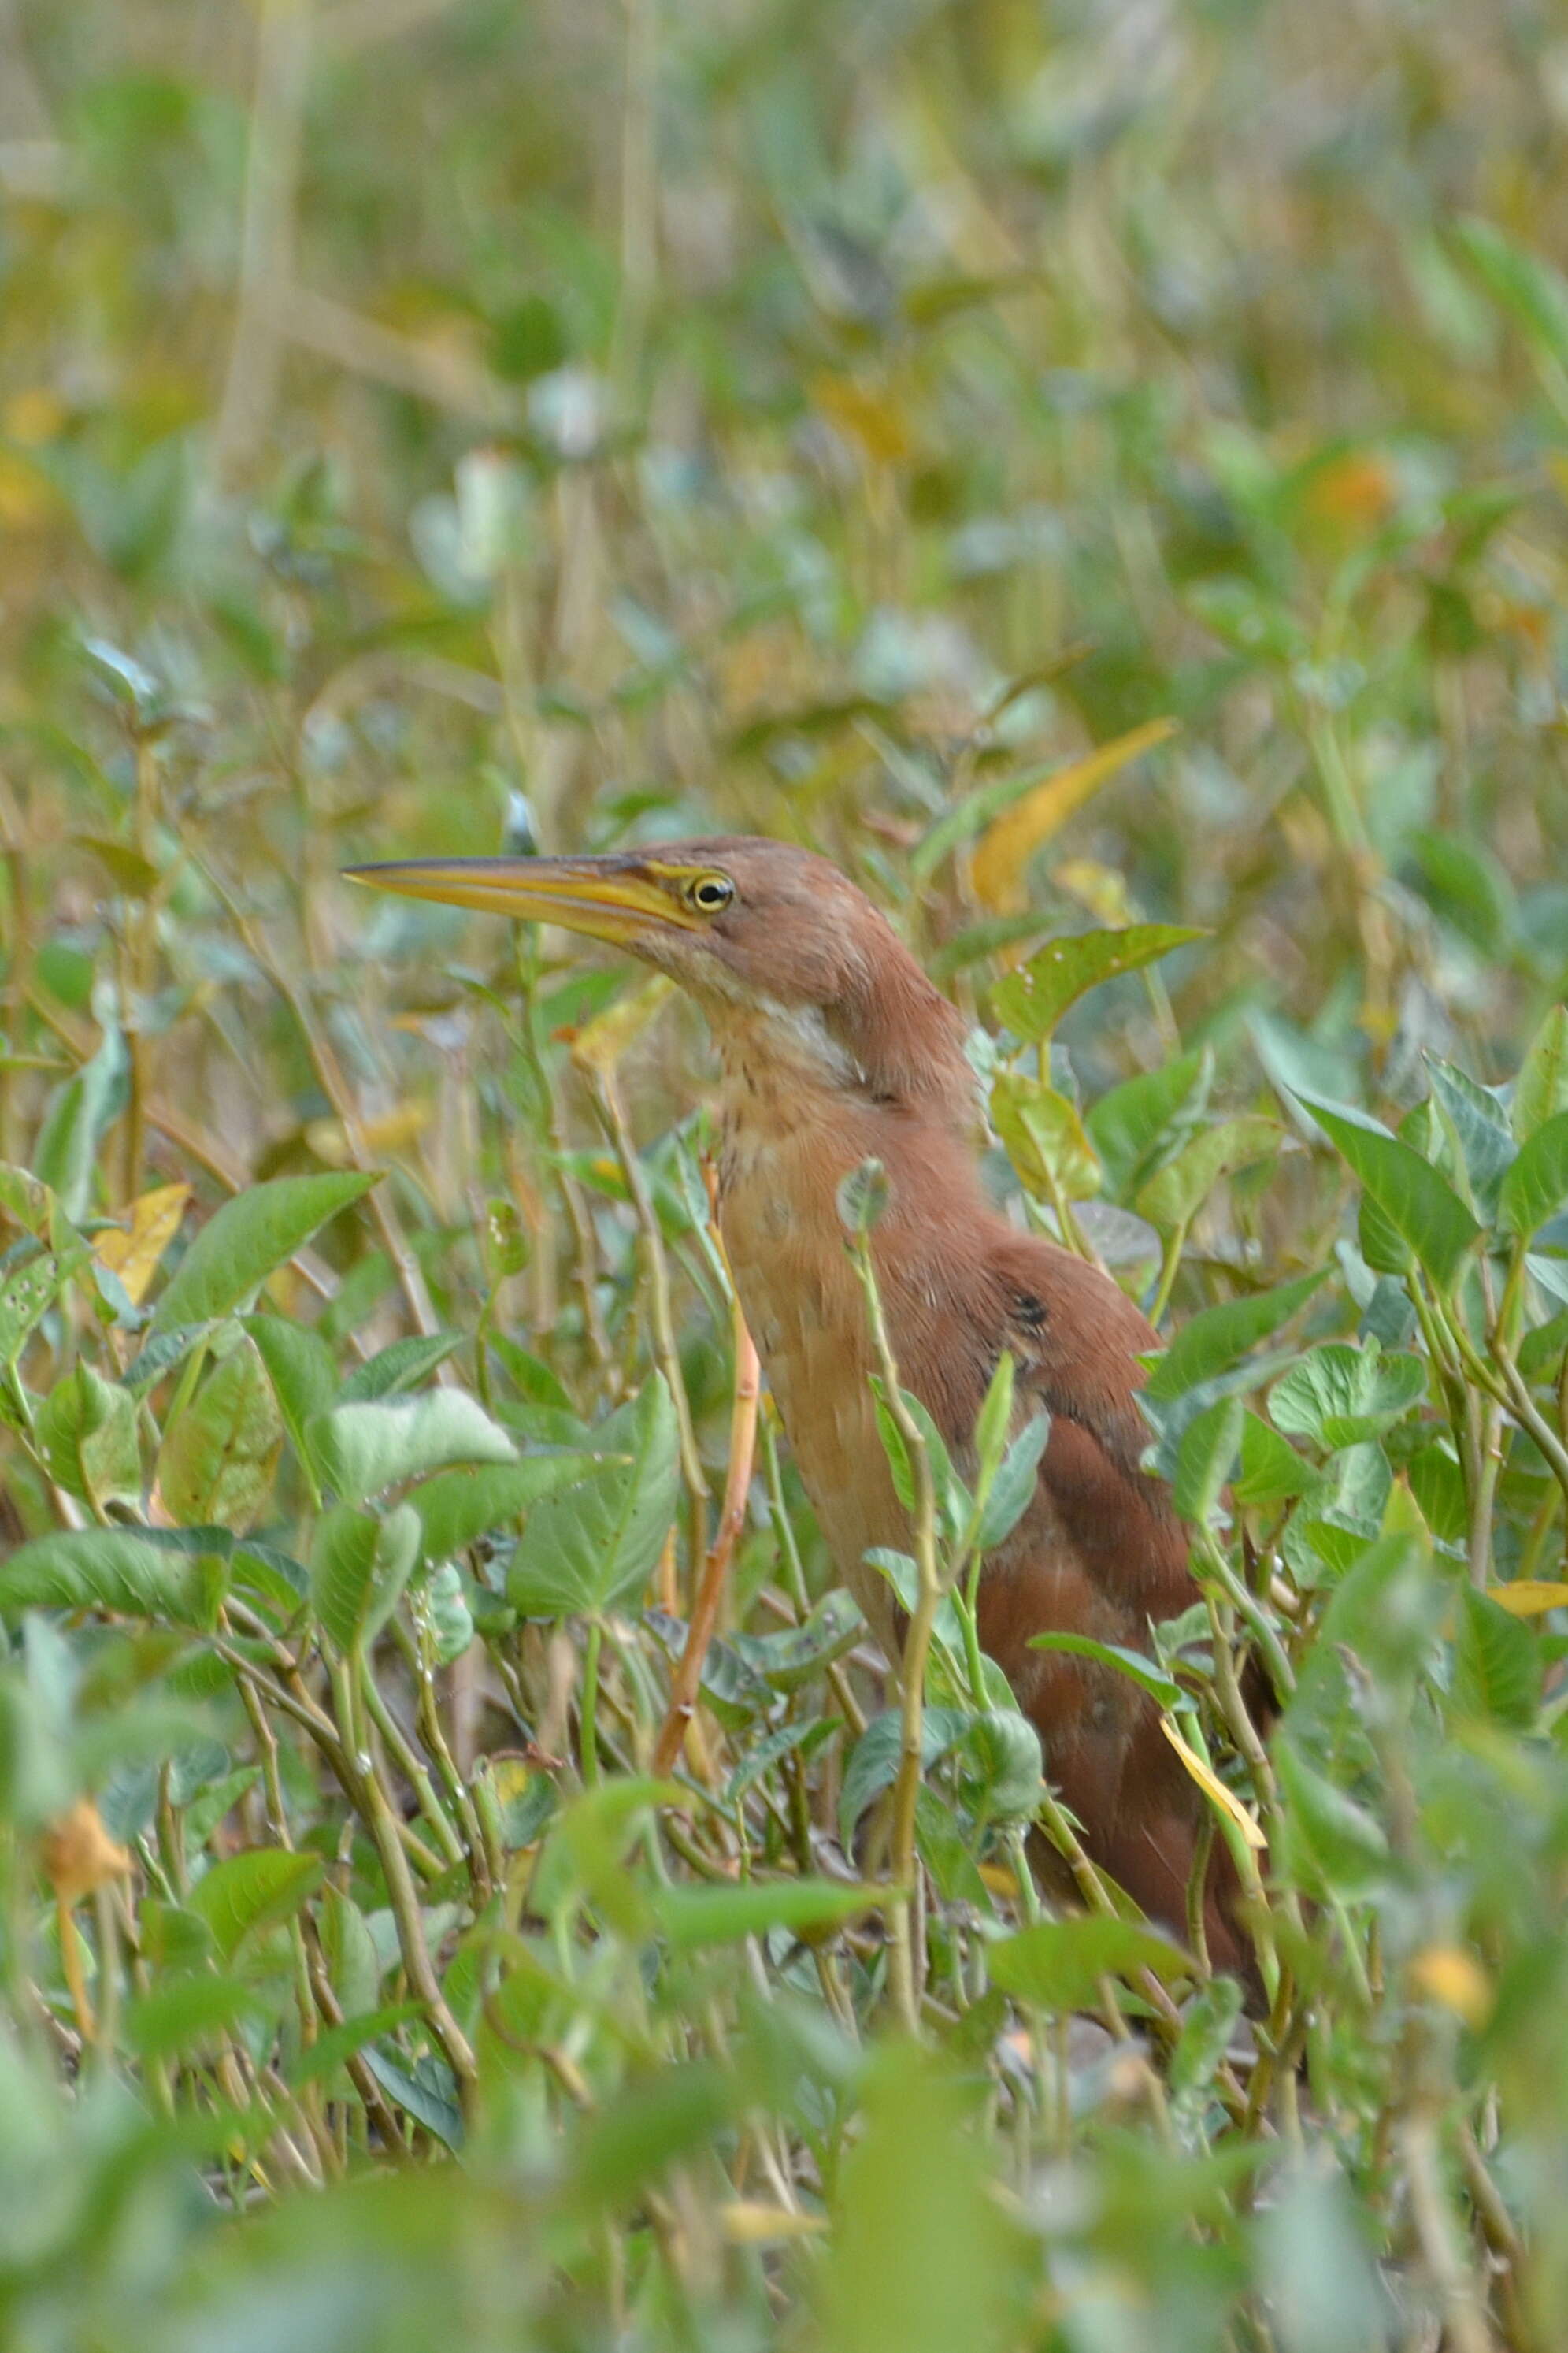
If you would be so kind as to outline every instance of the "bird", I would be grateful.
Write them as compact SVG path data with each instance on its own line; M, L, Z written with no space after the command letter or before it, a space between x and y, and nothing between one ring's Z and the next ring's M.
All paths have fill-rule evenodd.
M930 1413L959 1471L973 1473L975 1419L1004 1350L1014 1358L1016 1427L1045 1409L1050 1423L1031 1499L1009 1535L985 1556L977 1593L978 1636L1039 1736L1047 1778L1079 1825L1087 1852L1155 1923L1184 1936L1204 1802L1139 1682L1091 1656L1030 1647L1033 1635L1062 1631L1147 1654L1151 1624L1177 1616L1196 1596L1185 1537L1164 1485L1142 1467L1150 1432L1135 1398L1158 1336L1138 1307L1098 1264L1007 1219L983 1183L985 1112L963 1020L874 903L826 857L773 838L721 835L600 855L411 860L350 867L348 879L393 892L552 924L626 950L685 989L703 1011L719 1059L717 1214L733 1282L805 1489L833 1561L896 1671L903 1623L891 1588L867 1556L879 1548L910 1549L910 1531L879 1433L867 1305L839 1208L843 1180L868 1162L880 1163L886 1197L868 1241L900 1382ZM1249 1957L1235 1908L1236 1883L1224 1841L1215 1838L1201 1901L1210 1964L1247 1971Z

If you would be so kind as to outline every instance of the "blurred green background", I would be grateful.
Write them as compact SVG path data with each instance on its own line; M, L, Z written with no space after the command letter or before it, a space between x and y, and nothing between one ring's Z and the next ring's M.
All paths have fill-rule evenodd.
M1563 592L1568 533L1568 16L1543 0L0 0L0 1598L16 1631L0 1719L5 1867L0 2314L18 2347L823 2347L825 2353L1554 2348L1568 2338L1562 1535L1568 1070ZM1321 1273L1321 1291L1209 1339L1164 1437L1285 1374L1291 1410L1232 1425L1194 1525L1239 1461L1255 1500L1220 1532L1296 1683L1274 1786L1233 1743L1205 1652L1180 1662L1229 1787L1290 1828L1267 1865L1288 1993L1265 2066L1226 2056L1238 1992L1208 1982L1175 2022L1126 1990L1102 2048L1066 2021L1096 1977L986 1973L1013 1916L1001 1766L953 1743L921 1837L937 1887L928 2052L885 2039L877 1939L789 1905L705 1929L679 1904L747 1873L822 1869L879 1688L861 1653L806 1683L763 1644L822 1605L828 1571L772 1433L693 1778L716 1802L664 1841L644 1782L670 1648L629 1588L544 1630L489 1556L518 1500L421 1565L378 1653L397 1799L437 1841L412 1936L370 1817L274 1692L293 1572L333 1558L302 1400L428 1394L491 1418L416 1466L589 1442L661 1345L648 1269L669 1252L679 1366L711 1493L723 1484L730 1332L697 1183L706 1062L698 1024L447 913L350 900L336 870L363 858L589 847L718 828L778 833L838 858L973 1013L1004 966L1053 933L1158 920L1209 935L1073 1008L1038 1065L1071 1121L1005 1137L1044 1223L1061 1200L1173 1328ZM283 1177L342 1188L208 1305L183 1356L142 1306L184 1217ZM1431 1230L1380 1231L1293 1089L1375 1110L1505 1244L1458 1278ZM222 1541L242 1602L223 1621L141 1550L71 1586L55 1542L146 1523ZM59 1823L87 1797L139 1876L60 1857ZM1501 1172L1539 1129L1542 1223L1510 1226ZM603 1639L608 1764L598 1789L576 1711ZM253 1451L237 1489L192 1468L225 1415ZM1405 1352L1391 1377L1321 1366L1342 1341ZM441 2000L479 2046L477 2092L448 2067ZM1305 1356L1242 1355L1292 1314ZM409 1974L427 1937L446 1993Z

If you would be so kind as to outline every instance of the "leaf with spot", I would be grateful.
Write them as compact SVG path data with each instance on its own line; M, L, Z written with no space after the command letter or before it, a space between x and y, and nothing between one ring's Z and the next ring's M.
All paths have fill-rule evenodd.
M176 1523L184 1526L220 1525L239 1532L252 1525L270 1490L282 1443L283 1425L268 1374L254 1344L245 1339L218 1365L166 1430L157 1460L157 1483L163 1504Z
M1060 936L1049 942L1024 965L997 983L991 992L992 1013L1021 1039L1037 1046L1048 1039L1064 1013L1086 993L1110 979L1139 969L1206 934L1187 926L1145 923Z

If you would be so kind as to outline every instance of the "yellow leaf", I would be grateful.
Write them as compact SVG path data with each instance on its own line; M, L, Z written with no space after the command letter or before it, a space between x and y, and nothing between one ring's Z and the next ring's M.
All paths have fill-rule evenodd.
M1488 1588L1489 1598L1517 1617L1532 1617L1559 1607L1568 1606L1568 1583L1534 1579L1519 1579L1510 1583Z
M1052 837L1105 783L1145 752L1170 738L1180 723L1168 717L1150 721L1054 773L996 818L981 837L973 853L972 878L976 898L994 912L1010 912L1024 907L1023 876L1035 849Z
M394 1154L413 1143L428 1125L433 1113L429 1103L405 1101L386 1113L360 1123L360 1142L365 1153L373 1155ZM342 1122L333 1115L308 1123L304 1140L316 1156L336 1169L352 1164L353 1153Z
M193 1191L188 1184L175 1184L149 1190L131 1205L129 1229L117 1227L101 1232L93 1240L93 1254L100 1264L118 1275L132 1303L141 1304L163 1254L177 1230Z
M1492 2010L1494 1996L1490 1981L1475 1957L1461 1947L1430 1946L1415 1957L1410 1965L1410 1978L1418 1990L1475 2028L1484 2025Z
M571 1051L574 1063L580 1069L605 1076L612 1073L628 1049L644 1031L672 990L675 984L664 976L658 976L644 986L616 999L606 1009L581 1028L573 1039Z
M132 1860L126 1849L110 1837L94 1803L83 1797L47 1829L39 1843L43 1866L58 1898L68 1907L114 1877L131 1873Z
M1162 1715L1160 1721L1163 1733L1176 1752L1187 1772L1212 1802L1231 1819L1249 1846L1259 1852L1266 1851L1267 1840L1262 1831L1232 1790L1218 1778L1205 1759L1188 1744L1168 1715Z

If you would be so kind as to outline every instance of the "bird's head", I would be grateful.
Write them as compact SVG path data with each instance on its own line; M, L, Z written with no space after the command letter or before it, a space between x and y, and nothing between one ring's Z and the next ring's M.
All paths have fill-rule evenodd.
M676 842L647 851L584 857L418 860L352 867L348 879L393 892L552 924L614 944L672 977L700 1000L721 1045L815 1069L818 1077L910 1106L951 1102L961 1119L973 1110L974 1082L963 1051L963 1024L878 910L832 863L815 854L767 838L726 837Z

